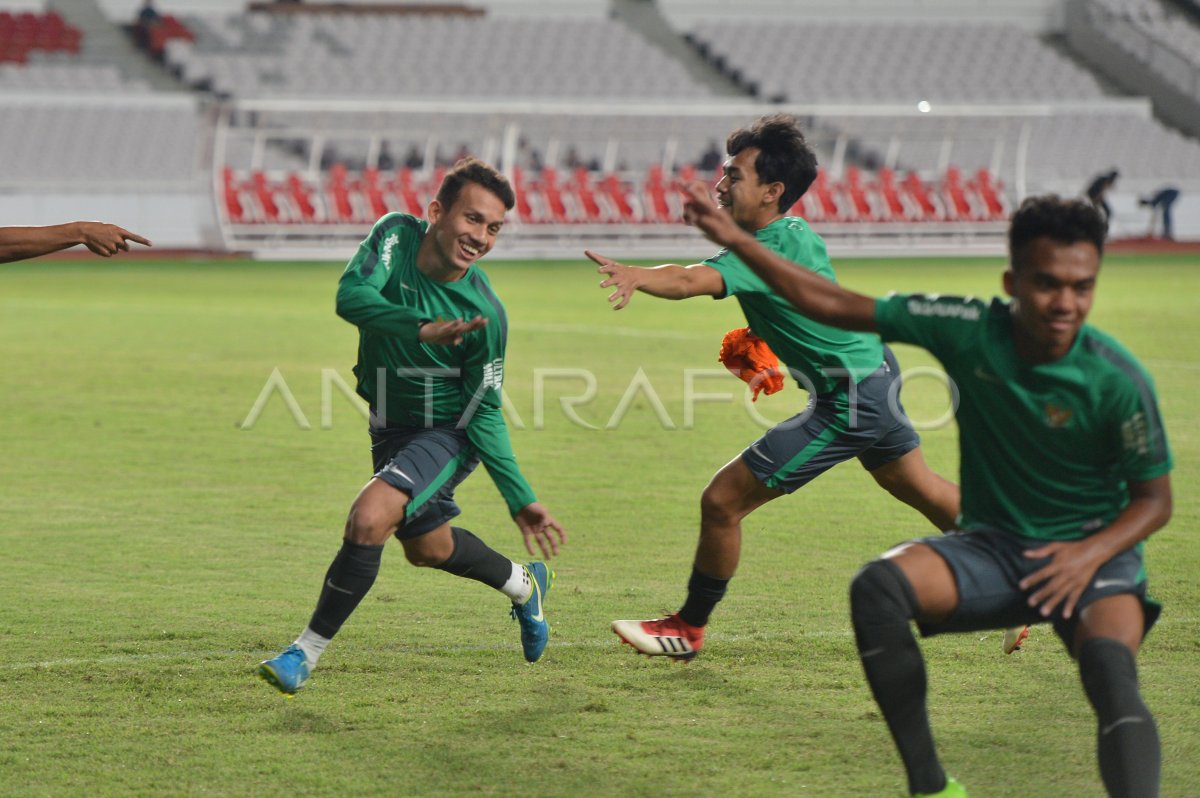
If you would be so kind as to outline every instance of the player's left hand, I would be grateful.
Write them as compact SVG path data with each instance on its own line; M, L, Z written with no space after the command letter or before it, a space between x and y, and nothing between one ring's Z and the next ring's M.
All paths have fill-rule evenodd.
M721 246L730 246L739 236L747 234L734 221L730 214L715 204L710 189L706 183L697 180L684 185L682 189L684 196L684 221L697 227L712 241Z
M1079 599L1106 558L1092 543L1086 539L1075 541L1059 541L1025 551L1025 557L1032 559L1050 559L1046 564L1023 579L1018 585L1023 591L1037 587L1027 598L1029 606L1037 608L1042 617L1049 617L1060 604L1063 618L1071 618Z
M548 559L558 554L558 544L565 544L567 537L565 530L543 505L537 502L533 502L521 509L514 517L524 539L527 551L532 555L537 556L532 544L536 540L543 556Z
M642 269L625 265L586 249L584 254L599 265L598 272L607 275L606 279L599 284L603 288L611 287L615 288L614 292L606 298L613 304L613 310L619 310L625 307L630 301L640 285Z
M450 346L461 344L466 334L482 328L487 325L487 319L481 316L477 316L471 319L452 319L448 320L440 319L426 323L420 326L418 333L419 342L436 345Z

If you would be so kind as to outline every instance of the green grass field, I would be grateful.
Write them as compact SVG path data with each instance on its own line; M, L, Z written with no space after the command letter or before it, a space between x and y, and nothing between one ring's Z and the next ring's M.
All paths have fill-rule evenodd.
M884 495L856 464L846 464L747 521L742 566L715 618L702 656L687 666L637 657L608 631L609 620L672 611L682 599L696 535L699 494L710 474L761 433L733 377L710 374L723 332L742 323L735 302L637 300L617 315L608 309L592 269L582 263L493 264L489 271L512 319L505 386L515 411L513 440L527 477L571 533L547 607L554 633L544 661L527 667L504 599L477 584L409 566L393 546L374 590L326 654L309 687L289 702L252 676L253 667L304 628L354 494L371 474L364 421L330 375L350 383L357 332L332 314L338 264L44 261L0 267L0 796L329 795L446 796L902 796L903 772L861 674L849 629L846 589L855 568L896 541L928 532L921 518ZM1164 797L1196 796L1200 785L1200 621L1197 477L1200 451L1200 259L1113 257L1103 273L1092 322L1123 339L1155 375L1176 459L1174 520L1148 546L1152 588L1166 610L1141 655L1141 680L1164 741ZM976 798L1102 795L1094 757L1094 722L1071 662L1048 627L1039 627L1022 653L1004 658L998 632L926 640L932 718L944 762ZM999 288L998 260L841 262L841 282L862 291L921 290L989 295ZM519 535L483 470L461 487L462 522L511 557L522 553ZM945 390L929 379L912 382L904 397L914 419L936 419L946 408ZM956 472L955 429L925 431L926 457L944 474ZM254 403L276 368L311 428L304 430L277 391L253 419ZM804 395L791 386L755 406L762 416L780 421L800 407ZM698 393L727 393L732 398L685 403L688 372ZM641 368L646 381L624 413L615 413ZM921 351L897 349L905 368L932 363ZM595 375L595 398L570 406L587 389L585 374Z

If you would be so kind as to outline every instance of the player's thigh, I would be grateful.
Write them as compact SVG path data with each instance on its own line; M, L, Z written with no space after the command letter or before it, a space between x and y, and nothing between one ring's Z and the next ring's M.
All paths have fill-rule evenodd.
M1149 595L1143 553L1140 548L1134 547L1116 555L1101 565L1096 571L1090 583L1079 598L1076 611L1071 618L1063 618L1059 609L1051 617L1056 633L1074 657L1083 641L1096 637L1109 637L1119 640L1136 652L1145 636L1156 622L1163 607Z
M928 617L918 617L919 627L924 635L1005 628L1041 620L1029 606L1019 583L1033 565L1024 555L1025 548L1019 539L996 530L977 529L922 538L907 548L901 547L899 556L910 556L915 579L924 579L928 586L923 594L918 589L918 604L929 611Z
M924 623L941 623L951 616L957 607L959 600L957 585L954 574L946 560L928 545L918 541L912 541L900 545L884 553L883 558L889 560L899 567L912 587L918 608L917 621Z
M376 477L409 497L402 523L395 534L402 539L419 537L446 523L461 512L454 500L455 489L479 464L478 454L462 429L434 428L413 431L398 438L388 459L380 464Z
M760 484L782 493L792 493L834 466L857 456L870 447L877 436L873 431L851 426L845 395L832 398L820 397L801 413L770 429L741 454L741 459Z
M782 495L782 491L765 486L750 469L740 455L722 467L712 478L702 494L702 511L706 517L718 515L742 517L762 505Z

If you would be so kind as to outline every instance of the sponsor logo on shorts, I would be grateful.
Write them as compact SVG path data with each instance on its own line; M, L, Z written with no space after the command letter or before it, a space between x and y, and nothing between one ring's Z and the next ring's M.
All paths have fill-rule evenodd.
M1126 579L1096 579L1093 584L1093 588L1097 590L1103 590L1107 588L1118 587L1126 588L1134 586L1132 582Z

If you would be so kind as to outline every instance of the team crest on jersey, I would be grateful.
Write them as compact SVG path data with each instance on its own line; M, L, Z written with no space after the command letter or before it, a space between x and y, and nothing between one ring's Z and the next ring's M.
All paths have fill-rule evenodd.
M1058 429L1066 427L1070 422L1073 416L1073 409L1062 407L1047 402L1044 406L1044 420L1047 426L1054 429Z

